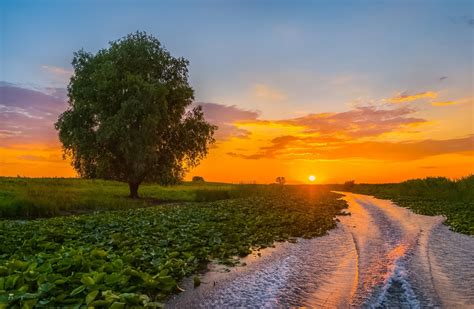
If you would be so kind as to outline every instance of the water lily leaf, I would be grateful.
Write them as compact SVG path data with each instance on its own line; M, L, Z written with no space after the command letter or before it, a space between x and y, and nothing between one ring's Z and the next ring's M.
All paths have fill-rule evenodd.
M14 288L19 277L19 275L12 275L8 276L4 285L5 285L5 290L7 290L14 289Z
M8 275L9 272L7 267L5 266L0 266L0 276L4 276Z
M104 297L106 301L111 302L118 300L120 300L120 297L112 292L111 290L107 290L102 292L102 296Z
M121 302L115 302L108 308L111 309L120 309L125 308L126 304Z
M102 258L106 257L107 256L107 252L105 250L99 249L95 249L91 251L91 255L95 257Z
M100 293L98 292L100 291L96 290L94 291L93 291L87 294L86 298L85 299L87 305L88 305L93 301L94 301L97 296Z
M140 299L140 295L135 293L123 293L121 294L120 295L120 300L128 304L138 304L141 302Z
M100 307L109 306L110 304L110 302L106 300L96 300L89 304L89 305L93 307Z
M90 286L95 284L95 283L94 279L89 276L84 276L81 278L81 282L86 286Z

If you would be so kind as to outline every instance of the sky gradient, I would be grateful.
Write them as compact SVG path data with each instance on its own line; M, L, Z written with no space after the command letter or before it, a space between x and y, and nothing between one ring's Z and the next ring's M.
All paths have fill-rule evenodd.
M68 162L62 159L60 145L53 124L66 106L66 88L71 72L72 53L82 48L91 52L107 47L107 43L137 30L143 30L157 37L174 56L182 56L190 60L190 81L195 91L196 104L202 105L207 119L218 126L217 141L202 164L189 173L188 178L198 174L211 181L268 183L283 175L292 183L305 183L309 175L315 175L318 183L340 182L351 178L359 182L388 182L427 176L461 177L474 172L473 47L473 1L432 1L102 1L1 1L0 7L0 175L17 176L76 176Z

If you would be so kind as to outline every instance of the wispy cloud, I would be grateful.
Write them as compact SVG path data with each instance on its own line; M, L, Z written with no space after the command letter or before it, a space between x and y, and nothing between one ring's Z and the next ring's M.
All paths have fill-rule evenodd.
M435 101L431 102L431 105L434 106L449 106L459 104L459 102L457 101Z
M256 84L253 89L253 93L255 97L268 101L283 101L287 99L287 95L281 91L264 84Z
M0 146L13 144L32 143L53 143L57 142L57 133L53 126L59 114L66 109L66 101L63 89L49 88L43 91L24 88L13 84L2 82L0 85Z
M250 132L244 129L238 128L236 125L237 122L246 121L255 121L259 115L259 111L251 111L242 109L234 105L229 106L213 103L204 103L200 102L193 105L199 105L202 107L206 120L219 127L215 134L215 138L218 140L225 140L234 137L241 138L245 138L249 136Z
M253 124L270 125L275 124L302 127L302 133L309 134L317 134L334 137L349 139L376 136L386 133L398 131L406 127L424 123L426 120L412 116L417 110L404 106L391 109L380 109L374 106L359 106L347 112L333 113L325 113L309 114L302 117L272 121L262 120L258 120L254 122L249 122L246 124Z
M68 77L72 75L73 74L73 70L72 69L68 69L56 66L44 65L42 65L41 68L49 72L54 74Z
M438 97L438 93L436 92L431 91L427 91L425 92L420 92L412 94L411 94L407 92L400 93L394 97L393 97L387 100L391 103L403 103L410 102L423 99L434 99Z

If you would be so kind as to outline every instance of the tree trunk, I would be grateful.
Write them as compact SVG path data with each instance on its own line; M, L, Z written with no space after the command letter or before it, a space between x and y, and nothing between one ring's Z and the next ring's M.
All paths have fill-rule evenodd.
M137 199L139 198L138 193L138 188L140 183L138 182L129 182L130 195L129 196L130 198Z

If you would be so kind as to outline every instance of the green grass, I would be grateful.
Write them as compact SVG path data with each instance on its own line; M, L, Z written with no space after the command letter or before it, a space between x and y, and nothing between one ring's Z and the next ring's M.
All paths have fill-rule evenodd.
M138 202L122 197L127 194L127 186L116 182L54 179L2 179L2 191L10 194L9 200L18 200L27 189L43 197L42 204L46 207L58 205L59 210L84 209L113 209L116 201L125 201L117 207L129 209L29 220L0 220L0 307L74 307L87 306L120 308L124 306L160 306L160 302L168 295L178 291L178 284L181 279L196 273L210 260L232 264L235 256L248 254L252 248L264 248L274 243L296 237L312 237L322 235L335 226L335 217L346 205L337 194L331 193L327 188L312 186L236 186L216 184L187 185L165 188L151 185L141 188L142 196L152 200L189 201L158 205L153 207L137 208L142 202L151 207L147 199ZM69 194L74 196L64 202L73 202L74 207L62 205L60 201Z
M225 195L233 186L228 184L210 183L185 183L181 185L170 187L165 187L153 184L144 184L140 186L139 193L143 199L133 200L127 197L129 193L127 184L113 181L53 178L14 178L0 177L0 218L28 218L51 217L59 215L78 214L103 210L119 210L144 207L169 202L178 202L200 200L204 201L220 199L219 195Z
M391 199L398 205L412 209L414 212L426 215L443 215L447 218L446 223L455 231L467 234L474 235L474 175L455 180L452 180L442 177L409 180L401 183L391 184L357 184L350 190L359 193L372 195L384 199Z

